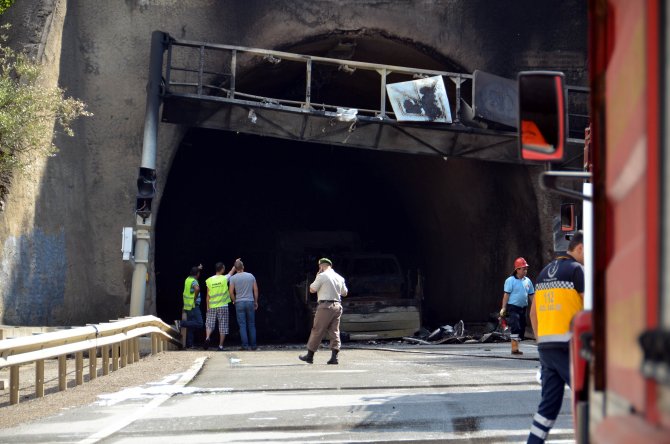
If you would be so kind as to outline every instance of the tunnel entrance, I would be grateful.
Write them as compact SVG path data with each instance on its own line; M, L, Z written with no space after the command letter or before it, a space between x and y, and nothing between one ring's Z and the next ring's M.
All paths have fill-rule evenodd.
M182 284L192 265L204 264L202 280L214 273L214 263L222 260L228 269L236 257L243 257L247 270L256 276L260 291L260 305L256 319L260 343L303 341L308 336L308 316L295 290L300 280L313 277L316 264L303 262L299 270L282 268L286 261L278 247L278 240L285 232L356 232L363 250L397 255L403 271L421 269L426 279L422 323L430 328L459 320L482 321L499 306L501 285L509 270L508 257L522 253L532 260L540 256L539 242L527 236L528 230L538 226L537 206L530 190L528 175L523 167L464 159L450 159L371 151L297 142L211 130L193 129L186 135L176 155L163 194L157 218L155 264L158 315L169 323L180 316ZM336 254L332 245L313 252L313 257ZM231 319L231 340L235 340L237 327L233 315Z
M214 263L223 260L228 270L236 257L242 257L247 271L256 276L260 291L260 305L258 319L259 336L268 341L298 340L307 330L304 304L296 297L295 286L308 275L313 278L316 260L304 269L287 268L284 262L303 263L302 258L286 258L284 252L278 250L282 235L299 232L348 233L355 235L362 250L396 255L404 269L421 267L415 230L411 226L411 220L399 196L401 184L386 165L402 165L404 155L344 149L208 130L193 130L184 140L174 161L164 192L156 228L156 269L158 314L164 319L176 319L181 309L181 288L191 266L201 263L205 266L201 282L214 273ZM332 257L343 245L329 243L311 254Z
M459 321L484 321L499 308L503 280L509 275L512 258L522 255L533 264L541 263L541 242L539 232L538 207L531 182L533 176L525 165L484 161L474 158L437 156L429 149L424 155L390 152L383 139L371 150L351 148L322 139L320 144L291 139L279 119L258 132L288 139L232 133L231 122L239 122L241 133L257 124L243 104L238 107L239 115L216 108L224 102L213 96L207 106L197 97L178 97L174 90L165 96L163 120L193 126L179 147L167 179L156 220L156 303L158 315L169 323L180 316L182 286L191 266L201 263L205 266L201 282L214 273L214 263L222 260L229 268L236 257L243 257L247 270L256 276L260 290L257 330L260 343L304 341L309 333L308 314L295 289L299 281L313 278L315 263L291 257L277 245L284 234L294 232L350 233L356 236L363 251L391 254L397 257L403 272L420 270L425 277L422 324L428 328ZM430 57L425 49L379 36L351 35L313 39L285 49L308 54L429 68L459 70L455 63ZM312 99L343 106L370 106L378 100L379 87L374 78L352 76L336 69L314 70ZM280 62L272 76L253 63L236 84L237 89L262 96L301 100L301 71L281 71L293 65ZM323 246L310 252L311 257L336 255L337 250L324 236ZM503 159L495 142L487 151L474 146L476 152ZM450 149L464 149L461 138L444 132L434 137L453 137ZM334 130L322 122L304 123L302 127L326 132ZM231 336L234 341L237 327L231 315ZM232 87L229 80L222 81L224 92ZM261 122L263 106L254 109ZM358 127L349 142L364 128Z

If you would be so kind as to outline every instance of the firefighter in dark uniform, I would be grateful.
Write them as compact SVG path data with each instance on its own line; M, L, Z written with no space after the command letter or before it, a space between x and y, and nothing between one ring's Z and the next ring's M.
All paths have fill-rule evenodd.
M570 367L569 342L571 338L570 326L574 315L583 309L584 277L583 263L584 259L583 232L577 231L569 243L567 254L560 255L545 267L538 276L535 287L536 292L531 305L530 318L538 345L538 350L541 366L542 398L532 424L527 443L544 443L559 414L563 401L565 384L570 385Z

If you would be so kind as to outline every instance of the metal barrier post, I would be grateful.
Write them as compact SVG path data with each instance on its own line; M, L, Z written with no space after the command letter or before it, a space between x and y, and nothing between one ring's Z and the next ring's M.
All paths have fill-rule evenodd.
M158 334L153 333L150 335L151 339L151 354L154 355L157 353L158 347Z
M89 350L89 381L95 379L97 376L97 350L96 348L92 348L90 349Z
M123 368L128 364L128 342L129 341L125 340L121 342L120 351L120 367Z
M40 398L44 396L44 369L45 367L44 360L37 360L35 366L35 374L36 398Z
M19 368L18 364L10 367L10 404L14 405L19 403Z
M133 339L129 339L128 341L127 339L127 360L128 364L130 364L134 363L134 346L135 344Z
M110 350L108 345L104 345L101 349L102 361L102 365L103 369L102 374L105 376L109 374L110 355L109 357Z
M76 352L75 355L75 384L78 385L82 385L83 383L83 352Z
M119 354L120 344L113 344L112 347L112 357L113 355L112 362L112 371L117 371L119 368Z
M59 382L59 391L65 391L67 388L67 382L66 378L67 374L66 356L62 355L58 357L58 362L59 376L58 375Z

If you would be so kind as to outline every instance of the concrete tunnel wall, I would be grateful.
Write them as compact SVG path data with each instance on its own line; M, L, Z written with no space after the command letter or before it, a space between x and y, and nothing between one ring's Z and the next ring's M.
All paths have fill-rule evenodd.
M41 57L48 71L69 93L85 101L95 116L76 122L76 138L57 138L61 153L35 166L34 174L14 177L0 222L2 250L0 322L10 324L73 324L102 321L128 314L131 267L120 260L120 227L134 225L135 182L140 162L150 35L155 28L185 39L267 48L287 48L327 36L387 40L422 53L442 67L459 66L468 72L478 69L509 77L524 69L564 69L570 84L585 84L585 7L582 1L516 2L492 5L485 0L437 2L335 1L218 2L213 0L129 0L124 2L21 0L5 16L14 24L13 43L50 47ZM556 201L537 194L534 168L452 159L447 161L414 157L388 161L386 176L403 177L399 197L413 227L413 236L424 251L417 253L430 279L430 312L445 313L444 320L466 319L481 312L477 306L495 306L511 259L521 253L537 264L545 260L552 241L548 230ZM188 129L163 124L159 126L158 196L153 205L158 219L177 216L182 213L163 214L161 201L174 160ZM158 312L153 261L150 268L146 313ZM400 58L402 52L386 51L376 61L412 66L413 60ZM161 248L155 237L152 254ZM192 264L188 257L180 274ZM320 146L314 151L339 150ZM174 297L179 298L181 288L174 288ZM379 159L367 161L377 167Z

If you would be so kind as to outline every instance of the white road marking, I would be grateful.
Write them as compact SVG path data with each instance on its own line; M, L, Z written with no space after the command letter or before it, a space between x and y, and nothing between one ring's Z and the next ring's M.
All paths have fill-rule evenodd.
M173 395L174 391L170 393L161 395L155 398L147 404L136 410L130 414L125 413L120 416L119 420L113 423L83 440L79 441L79 444L92 444L108 437L149 413L152 410L159 406ZM182 388L195 377L202 367L207 358L203 357L197 359L194 364L190 369L183 373L181 377L177 380L174 386Z

